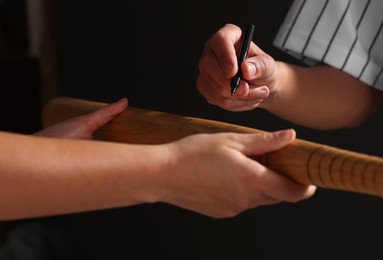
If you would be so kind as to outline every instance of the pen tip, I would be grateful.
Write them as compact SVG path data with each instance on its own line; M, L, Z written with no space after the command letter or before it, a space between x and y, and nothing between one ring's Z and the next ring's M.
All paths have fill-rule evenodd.
M231 88L231 95L233 96L236 92L236 91L240 84L241 78L241 77L237 75L233 77L230 84ZM240 76L240 71L238 71L238 72Z

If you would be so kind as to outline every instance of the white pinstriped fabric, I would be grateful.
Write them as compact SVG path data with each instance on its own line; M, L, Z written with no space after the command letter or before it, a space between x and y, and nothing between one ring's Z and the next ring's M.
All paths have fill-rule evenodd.
M324 63L341 70L361 80L367 84L383 91L383 34L382 30L383 20L383 0L295 0L292 5L274 41L275 46L285 51L309 65L314 65L320 63Z

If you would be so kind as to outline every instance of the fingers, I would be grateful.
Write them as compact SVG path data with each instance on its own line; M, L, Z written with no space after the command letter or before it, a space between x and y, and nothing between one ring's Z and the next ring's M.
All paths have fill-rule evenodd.
M106 124L118 114L125 110L129 101L125 98L113 103L112 103L91 113L73 118L65 121L59 122L34 134L36 135L48 137L54 137L70 139L91 139L93 132L97 130L100 127Z
M270 197L275 199L294 203L308 198L312 196L316 192L316 187L312 185L305 186L298 183L285 176L284 176L269 169L255 161L251 161L259 166L255 174L254 189L265 194ZM264 170L260 170L261 167Z
M237 73L238 69L236 50L240 47L242 31L238 26L231 24L227 24L219 30L206 42L204 52L199 63L199 69L200 73L197 82L197 88L210 104L216 105L224 109L232 111L242 111L251 110L257 107L262 101L268 97L276 82L276 72L277 68L275 60L252 42L249 49L248 58L241 64L242 78L241 82L234 96L231 95L230 79Z
M199 67L200 77L203 77L205 80L204 84L207 84L215 89L219 95L223 96L231 94L230 85L230 80L236 73L238 69L236 52L235 47L241 37L241 29L235 25L227 24L219 30L206 42L202 56L199 62ZM203 84L199 86L204 86Z
M230 88L228 83L226 88L221 88L219 84L218 84L211 78L208 79L200 75L197 79L196 87L199 91L205 98L208 103L215 105L227 110L232 111L246 111L254 109L268 96L270 92L268 88L263 86L258 88L249 89L249 85L245 82L241 81L240 87L238 88L237 92L240 93L246 92L245 95L237 96L233 98L230 93Z
M296 202L311 197L316 191L316 186L304 186L294 181L287 177L277 173L260 164L256 161L250 159L247 165L248 169L254 171L254 181L253 179L254 190L257 190L276 200L281 200L291 202ZM292 129L278 131L269 133L268 132L252 135L243 135L244 138L241 141L241 146L240 151L247 155L262 154L278 150L290 143L296 138L296 132Z
M273 132L265 132L254 134L247 134L237 135L233 136L236 142L234 144L237 147L233 147L238 150L242 153L246 155L258 155L275 151L280 149L288 144L293 141L296 137L295 130L291 129L282 130Z
M240 41L242 33L241 28L233 24L227 24L219 30L211 37L210 42L210 48L217 58L218 62L223 73L227 79L232 78L236 73L237 69L237 61L236 48L239 48L240 44Z
M102 108L88 115L96 119L97 118L100 122L104 122L105 123L113 118L118 114L122 112L127 108L128 102L127 98L123 98L118 101L110 104L109 104Z
M258 135L257 145L252 147L248 147L248 149L253 149L252 151L250 150L250 152L258 153L264 154L262 153L267 153L275 151L280 149L290 143L296 138L296 134L295 130L291 129L287 129L269 133L263 133L262 135Z
M117 115L122 112L127 108L128 102L127 98L123 98L116 102L109 104L104 107L97 110L96 111L80 117L81 121L83 121L89 129L90 131L94 131L106 124L111 120Z
M221 70L221 66L217 58L213 52L207 51L200 60L199 65L199 69L200 73L199 76L200 82L197 81L197 87L201 92L201 89L209 87L214 89L215 92L220 96L226 96L230 95L231 91L230 86L230 78L226 78L224 74ZM203 79L203 81L200 80Z

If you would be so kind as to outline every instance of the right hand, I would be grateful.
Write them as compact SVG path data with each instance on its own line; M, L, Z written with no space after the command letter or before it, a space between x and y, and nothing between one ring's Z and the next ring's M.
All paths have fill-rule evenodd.
M238 26L231 24L227 24L216 32L205 44L204 50L201 58L199 62L199 75L196 84L197 88L210 104L216 105L224 109L232 111L242 111L251 110L259 106L261 102L275 92L278 78L278 68L277 64L273 58L264 52L256 45L252 41L250 46L247 59L241 65L243 79L240 84L236 93L232 97L230 85L231 78L235 75L238 69L236 52L239 48L241 41L242 30Z
M263 154L278 150L295 139L295 130L286 130L270 133L246 134L226 133L193 135L169 144L170 152L170 170L159 184L163 201L216 218L229 217L234 216L245 210L263 205L275 204L283 201L294 202L309 198L314 194L316 187L312 186L303 186L286 177L272 171L248 156Z

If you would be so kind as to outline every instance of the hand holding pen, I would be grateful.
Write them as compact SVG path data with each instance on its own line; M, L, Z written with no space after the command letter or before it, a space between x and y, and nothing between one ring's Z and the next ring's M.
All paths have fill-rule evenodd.
M252 42L253 35L255 30L253 25L249 24L246 30L242 30L239 26L232 24L227 24L211 36L207 41L199 63L199 73L196 85L197 89L206 99L209 103L231 111L248 111L264 105L272 101L269 96L276 88L279 78L280 80L277 64L273 58Z

